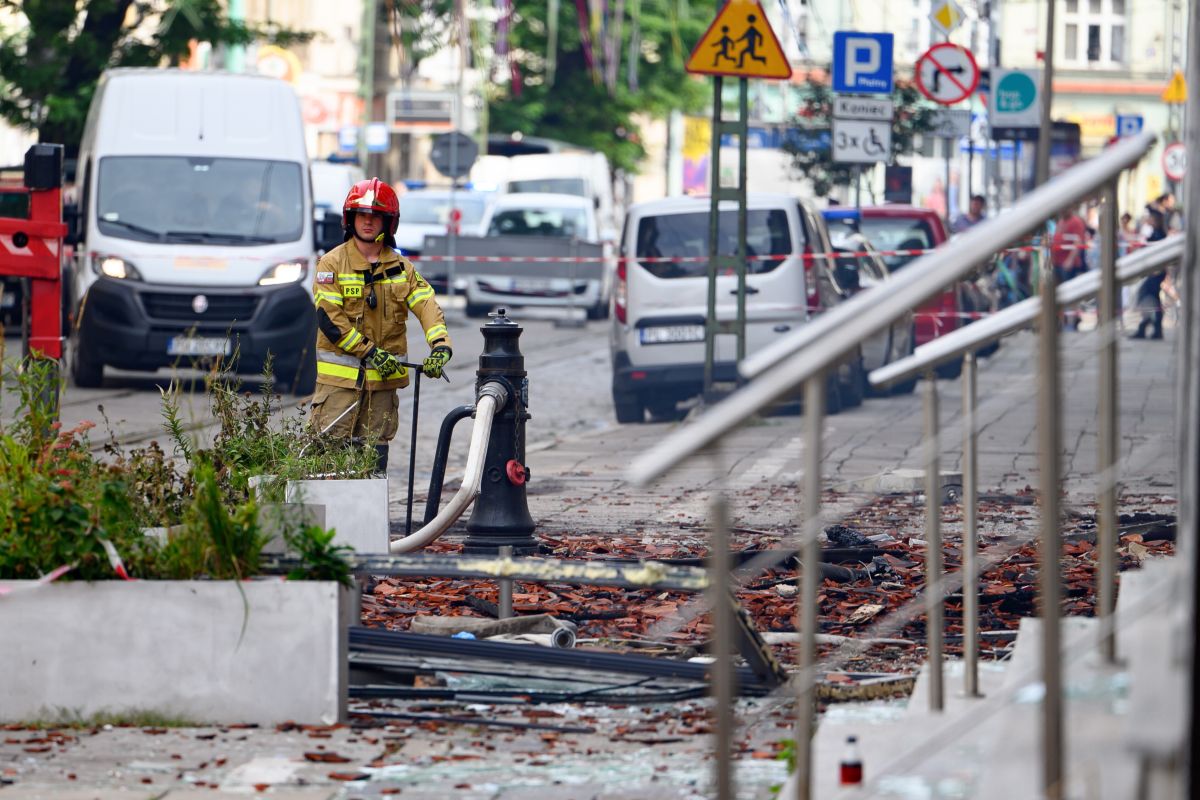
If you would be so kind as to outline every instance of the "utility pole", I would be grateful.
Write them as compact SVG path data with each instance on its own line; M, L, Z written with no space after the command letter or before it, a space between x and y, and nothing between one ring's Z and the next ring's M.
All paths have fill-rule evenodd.
M1047 28L1044 49L1044 65L1040 127L1036 157L1035 176L1035 189L1044 184L1049 179L1049 158L1052 139L1052 119L1051 112L1053 95L1055 20L1056 0L1047 0Z
M240 73L245 71L245 44L235 44L227 46L225 62L225 67L229 72ZM245 24L245 0L228 0L227 16L232 23Z
M365 171L368 165L367 128L372 121L374 100L375 54L375 33L377 17L377 0L363 0L363 14L360 35L360 61L359 70L360 88L359 92L362 105L362 112L358 135L357 150L359 163Z

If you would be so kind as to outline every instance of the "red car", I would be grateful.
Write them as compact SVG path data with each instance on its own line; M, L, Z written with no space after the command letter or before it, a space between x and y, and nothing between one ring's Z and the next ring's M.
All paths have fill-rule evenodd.
M886 205L861 208L859 230L882 255L890 270L896 272L919 255L889 255L889 251L926 250L936 248L950 239L943 220L934 210L907 205ZM975 291L972 284L961 282L915 310L915 345L920 346L940 336L955 330L971 321L969 313L981 310L974 301ZM961 358L937 368L940 377L956 377L961 371Z

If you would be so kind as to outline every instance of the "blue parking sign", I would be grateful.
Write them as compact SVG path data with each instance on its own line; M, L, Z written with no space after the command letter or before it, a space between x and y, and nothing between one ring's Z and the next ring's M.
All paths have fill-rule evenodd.
M834 33L833 64L833 90L838 93L890 94L893 90L893 33L867 33L855 31L839 31Z
M1144 117L1140 115L1118 115L1116 118L1116 135L1120 138L1134 136L1142 132L1144 124Z

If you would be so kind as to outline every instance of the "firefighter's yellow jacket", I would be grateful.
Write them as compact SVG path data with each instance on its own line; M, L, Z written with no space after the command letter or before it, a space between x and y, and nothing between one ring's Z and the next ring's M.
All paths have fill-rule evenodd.
M313 286L318 322L316 341L317 383L347 388L365 387L370 390L401 388L409 383L408 369L385 381L364 359L373 346L378 346L404 361L407 354L406 321L410 313L419 321L430 349L437 345L452 347L443 313L434 296L434 290L417 272L413 264L391 248L384 247L374 268L362 255L351 240L324 254L318 264ZM374 293L376 306L372 309L367 300Z

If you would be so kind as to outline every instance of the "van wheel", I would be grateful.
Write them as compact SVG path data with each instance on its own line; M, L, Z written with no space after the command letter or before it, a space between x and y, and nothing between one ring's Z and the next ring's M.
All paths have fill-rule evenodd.
M310 395L315 391L316 375L316 364L315 355L309 347L300 354L300 362L294 372L291 380L286 383L286 390L297 397Z
M492 309L491 305L481 304L475 304L468 301L465 306L465 315L469 318L485 318Z
M623 424L640 423L644 421L645 408L635 393L619 393L613 392L613 401L615 413L617 422Z
M69 360L69 369L72 382L77 388L99 388L103 381L103 362L91 360L77 341L72 341L68 343L70 355Z
M597 304L587 309L587 318L590 320L601 320L606 319L609 315L609 306L607 302L598 302Z

